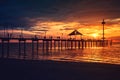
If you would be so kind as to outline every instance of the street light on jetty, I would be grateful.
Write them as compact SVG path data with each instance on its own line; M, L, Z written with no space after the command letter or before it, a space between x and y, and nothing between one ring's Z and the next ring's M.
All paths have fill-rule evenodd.
M17 28L20 32L19 38L23 38L23 32L24 28Z
M3 35L5 39L6 33L6 27L4 25L4 34Z
M102 23L103 25L103 43L105 38L104 35L104 27L105 23L104 18Z

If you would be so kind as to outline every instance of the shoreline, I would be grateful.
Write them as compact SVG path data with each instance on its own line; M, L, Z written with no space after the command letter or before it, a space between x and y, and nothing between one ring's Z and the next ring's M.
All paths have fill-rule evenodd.
M1 75L0 79L3 80L35 80L120 80L120 76L119 78L120 72L120 65L109 64L101 63L82 62L74 62L60 61L42 60L28 60L10 59L0 59L0 75Z

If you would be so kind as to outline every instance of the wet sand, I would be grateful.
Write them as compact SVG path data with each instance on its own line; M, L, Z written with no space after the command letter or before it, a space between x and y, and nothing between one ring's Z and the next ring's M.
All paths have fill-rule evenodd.
M47 61L30 60L26 60L8 59L0 59L0 80L120 80L120 65L106 64L98 63L80 62L75 62L51 61L45 60Z

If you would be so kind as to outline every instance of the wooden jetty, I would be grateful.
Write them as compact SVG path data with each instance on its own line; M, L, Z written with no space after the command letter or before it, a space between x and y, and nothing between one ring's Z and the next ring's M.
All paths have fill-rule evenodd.
M19 57L24 56L25 59L27 55L26 54L26 45L28 40L30 41L32 45L32 50L31 48L32 52L32 57L33 59L35 55L39 56L38 51L39 53L39 48L43 50L51 50L55 49L56 51L56 49L60 50L63 49L61 50L72 49L82 49L92 47L102 47L109 46L113 43L112 42L111 40L103 40L105 41L101 40L86 40L82 39L78 40L72 39L62 39L58 38L54 39L52 37L50 38L36 38L38 37L30 38L25 38L22 37L18 38L0 38L1 46L2 49L1 54L1 58L8 58L10 55L10 49L11 45L10 44L12 40L16 40L18 41L19 53L18 58L21 58ZM5 51L7 51L7 53L6 53L7 55L5 55ZM39 44L42 44L42 46L39 46ZM21 52L21 51L23 51L23 56ZM7 47L4 46L6 43ZM21 49L21 44L23 45Z

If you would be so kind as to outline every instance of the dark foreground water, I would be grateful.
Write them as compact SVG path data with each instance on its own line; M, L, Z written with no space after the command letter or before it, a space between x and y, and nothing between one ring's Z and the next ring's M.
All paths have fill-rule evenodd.
M111 45L113 46L105 47L95 47L80 49L71 49L73 50L69 49L65 50L66 49L54 49L54 48L51 50L45 50L41 49L42 45L40 44L39 43L39 47L38 54L39 54L37 57L36 48L35 46L34 50L35 48L34 53L34 59L45 60L50 60L65 61L79 62L83 61L84 62L95 62L104 63L115 64L119 64L120 66L120 44L118 43L116 44ZM19 50L18 44L16 43L11 43L10 46L10 58L18 58ZM32 45L29 43L27 43L26 48L26 59L32 59ZM22 59L24 54L23 45L22 43L21 48L21 55L23 56L19 57ZM7 45L4 45L4 57L6 57L7 51ZM0 57L2 53L2 47L0 43Z

